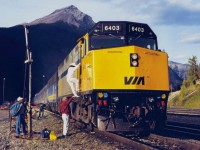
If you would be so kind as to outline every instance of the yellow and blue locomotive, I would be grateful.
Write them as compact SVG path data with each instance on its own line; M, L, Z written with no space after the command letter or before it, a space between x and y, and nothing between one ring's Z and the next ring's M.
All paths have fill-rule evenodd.
M54 94L55 101L50 101L50 105L54 110L59 111L57 107L64 96L70 97L73 96L70 87L66 80L66 76L67 70L71 63L76 62L80 62L80 66L77 70L74 76L79 80L79 90L78 93L82 97L71 103L71 114L73 119L89 124L101 130L112 131L130 131L136 128L149 126L152 130L164 128L166 117L167 102L169 91L168 58L167 53L163 52L158 49L157 38L155 34L147 24L131 22L111 21L103 21L95 24L95 25L89 32L79 39L76 45L59 66L54 80L50 79L49 83L56 86ZM51 97L48 93L49 88L46 84L46 98ZM39 101L38 94L33 101Z

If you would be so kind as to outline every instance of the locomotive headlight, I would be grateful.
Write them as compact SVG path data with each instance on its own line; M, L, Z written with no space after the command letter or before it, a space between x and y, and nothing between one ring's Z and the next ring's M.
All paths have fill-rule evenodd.
M139 57L137 53L131 53L130 56L130 66L134 67L138 67L139 65Z
M134 53L135 54L131 54L131 58L134 59L138 59L138 55Z
M132 67L133 65L134 67L138 65L138 63L139 62L135 61L130 62L132 63Z

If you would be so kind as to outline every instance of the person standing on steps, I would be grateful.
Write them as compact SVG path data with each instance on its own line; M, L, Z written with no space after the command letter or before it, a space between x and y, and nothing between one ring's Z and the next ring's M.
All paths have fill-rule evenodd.
M74 63L70 64L70 65L68 69L66 77L67 81L69 84L73 94L74 94L75 97L79 97L77 93L79 90L79 80L75 78L74 79L74 74L77 69L80 65L80 62L77 66L75 63Z

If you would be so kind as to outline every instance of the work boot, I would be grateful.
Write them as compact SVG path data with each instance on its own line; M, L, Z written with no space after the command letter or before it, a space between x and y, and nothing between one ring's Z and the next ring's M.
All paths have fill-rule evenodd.
M24 139L27 137L24 135L22 135L21 138Z
M66 135L62 135L61 138L62 139L66 138Z
M15 138L18 139L20 138L19 135L16 135Z

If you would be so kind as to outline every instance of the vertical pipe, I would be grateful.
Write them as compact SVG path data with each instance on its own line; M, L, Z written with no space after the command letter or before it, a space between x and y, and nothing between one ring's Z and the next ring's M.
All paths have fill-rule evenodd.
M29 127L28 131L29 133L29 137L33 136L32 135L32 115L31 100L31 91L32 93L31 85L32 81L31 83L32 79L32 74L31 70L32 72L31 68L32 70L31 62L29 64L29 105L28 103L29 107L29 118L28 116L29 120L28 118L29 123ZM29 56L30 60L31 61L32 61L32 54L30 51L30 58Z
M29 53L28 39L28 31L26 27L26 25L24 26L25 30L25 34L26 46L27 60L30 60Z
M32 54L29 50L28 41L28 31L26 27L27 26L24 26L25 30L26 45L27 59L25 62L26 63L29 65L29 94L28 109L28 124L27 122L28 126L28 133L29 137L32 137L32 115L31 100L31 80L32 78L31 65L33 61L32 58Z

